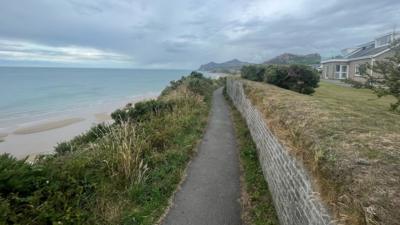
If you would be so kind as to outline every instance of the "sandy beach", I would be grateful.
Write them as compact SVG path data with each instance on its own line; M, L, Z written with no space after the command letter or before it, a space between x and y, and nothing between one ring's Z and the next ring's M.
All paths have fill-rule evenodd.
M5 133L4 133L0 133L0 142L4 141L4 139L9 135Z
M112 120L112 119L109 113L108 113L102 112L104 113L98 113L94 114L95 117L97 122L99 122L99 123L107 121Z
M27 156L51 153L56 145L61 142L70 140L75 136L84 132L97 123L98 123L93 115L92 117L83 118L68 118L35 124L31 126L22 127L17 129L13 132L2 138L3 142L0 142L0 153L9 153L20 159Z
M85 120L84 118L67 118L69 119L65 119L56 121L51 121L31 126L19 128L14 131L13 134L19 135L23 135L35 133L42 132L55 129L64 127L77 123L81 122Z
M52 118L47 120L35 121L21 125L10 131L5 131L1 130L0 135L0 154L5 153L9 153L20 159L28 157L28 160L33 159L36 155L43 154L49 154L53 152L56 145L61 142L69 140L78 135L83 133L93 126L100 123L112 123L111 112L126 105L127 102L117 102L111 105L102 107L98 112L89 111L71 115L63 115L58 118ZM155 98L157 95L137 98L129 102L133 104L139 101Z

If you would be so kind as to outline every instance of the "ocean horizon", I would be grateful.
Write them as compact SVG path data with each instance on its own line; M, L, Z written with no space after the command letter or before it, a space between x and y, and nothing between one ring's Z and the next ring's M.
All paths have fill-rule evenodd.
M0 132L10 132L20 126L67 115L76 115L84 113L105 112L110 112L123 105L129 102L148 97L156 96L172 81L189 74L191 70L142 69L108 68L64 68L42 67L0 67Z

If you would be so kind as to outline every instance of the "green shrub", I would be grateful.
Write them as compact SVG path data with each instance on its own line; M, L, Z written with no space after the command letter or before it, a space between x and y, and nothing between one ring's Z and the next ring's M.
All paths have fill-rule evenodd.
M272 83L280 87L301 93L306 94L311 94L315 92L314 88L318 87L319 80L319 76L316 71L308 66L304 65L291 65L287 68L288 74L280 79L278 83Z
M40 168L35 168L31 165L24 163L24 161L16 159L8 154L0 155L0 193L2 196L6 196L11 193L17 192L23 196L31 193L42 181L40 177L44 176Z
M135 106L129 105L122 109L118 109L111 114L111 116L118 125L124 122L139 122L145 120L154 115L158 115L167 112L171 112L173 108L177 103L174 101L167 101L160 99L155 100L151 100L139 102L134 105ZM210 98L212 91L215 87L213 80L209 78L204 77L202 73L197 72L193 71L189 76L183 77L177 81L171 81L169 86L168 86L162 91L161 96L165 96L169 94L173 91L177 91L179 87L185 86L187 89L193 93L204 97L207 102Z
M85 177L77 177L76 170L71 170L60 164L55 165L47 162L43 163L39 162L33 165L25 163L24 160L18 160L8 155L1 155L0 160L0 197L4 203L0 204L0 207L5 209L0 216L0 224L49 224L53 223L70 224L82 223L86 219L89 214L84 210L85 200L88 193L93 193L93 190L88 191L88 179L82 179Z
M184 77L177 81L171 81L169 86L165 88L161 94L161 96L163 96L167 95L173 91L178 90L176 89L180 86L186 86L189 90L195 94L197 94L205 97L207 102L207 100L209 100L213 89L215 88L213 80L211 78L207 78L201 73L194 71L188 76Z
M278 86L282 86L287 78L288 74L288 66L280 65L268 65L265 71L264 80L264 81L271 84L274 84Z
M319 76L317 72L310 67L305 65L270 65L266 66L256 65L250 65L242 68L242 78L247 79L254 81L262 81L279 86L280 87L301 93L306 94L310 94L314 92L314 88L318 87L319 80Z
M118 109L111 114L112 119L118 124L125 122L137 122L142 121L147 119L151 116L166 112L170 112L172 110L175 103L171 101L151 100L147 100L149 101L144 101L136 103L133 107L130 105L122 109Z
M73 147L71 143L71 142L66 141L64 142L58 143L55 147L54 149L56 153L61 154L65 154L73 151Z
M62 142L58 144L55 148L55 152L59 154L63 154L74 151L74 149L78 148L80 146L94 141L102 137L109 132L109 126L106 124L102 123L94 126L86 132L73 138L73 139L67 142Z
M264 79L265 72L266 70L264 66L253 65L249 65L247 66L243 66L241 69L241 76L242 78L254 81L263 81Z

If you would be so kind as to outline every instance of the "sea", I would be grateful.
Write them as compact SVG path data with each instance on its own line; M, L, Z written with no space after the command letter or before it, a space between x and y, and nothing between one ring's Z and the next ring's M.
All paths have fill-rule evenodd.
M182 76L190 74L191 70L167 70L121 69L65 68L39 68L17 67L0 67L0 132L9 132L19 126L36 121L46 120L68 114L72 115L84 112L90 112L111 111L116 107L132 101L150 96L156 96L168 85L170 81L180 79Z

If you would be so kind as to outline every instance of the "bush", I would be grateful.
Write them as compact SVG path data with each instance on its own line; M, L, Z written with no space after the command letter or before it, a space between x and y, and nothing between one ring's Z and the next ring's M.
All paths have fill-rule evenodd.
M41 179L37 179L42 176L42 171L39 169L34 169L31 165L27 164L20 160L17 160L13 157L7 154L2 154L4 155L0 155L0 191L1 195L7 196L9 193L16 192L20 193L23 196L33 191L37 185L41 182Z
M301 93L305 94L309 94L314 93L314 88L318 87L319 77L318 73L310 67L303 65L270 65L266 66L254 65L243 67L242 72L242 78L248 79L254 81L262 81L279 86L280 87Z
M266 71L264 77L264 81L268 83L277 85L278 86L283 86L288 74L288 68L287 66L277 65L269 65L268 67L267 65Z
M62 142L58 144L55 148L55 152L59 154L64 154L72 151L79 146L92 142L102 137L110 131L109 126L103 123L102 123L92 127L90 130L83 134L79 135L75 137L70 141L66 142Z
M8 155L2 155L0 158L0 198L3 202L0 206L2 211L0 217L0 224L50 224L54 223L65 224L80 224L88 218L89 214L85 213L84 206L86 204L88 194L93 192L87 179L72 170L61 164L46 164L39 163L32 165L27 164L22 160L18 160Z
M265 71L265 67L261 66L253 65L249 65L247 66L243 66L241 70L241 74L242 78L254 81L263 81L264 79Z
M278 86L301 93L306 94L311 94L315 92L314 88L318 87L319 80L320 78L316 71L309 67L310 66L302 65L290 65L288 69L288 74L286 79L281 83Z
M147 119L152 115L156 115L165 112L170 112L175 104L174 102L170 101L152 100L144 101L136 103L133 108L131 105L129 105L123 109L119 109L115 111L111 114L112 119L118 124L125 122L136 122L143 121Z
M177 81L171 81L169 86L165 88L161 94L161 96L163 96L167 95L173 91L177 90L178 87L182 86L186 86L189 90L195 94L197 94L205 97L207 102L208 99L209 101L212 92L211 92L214 88L214 83L212 79L211 78L207 78L201 73L194 71L188 76L184 77Z

